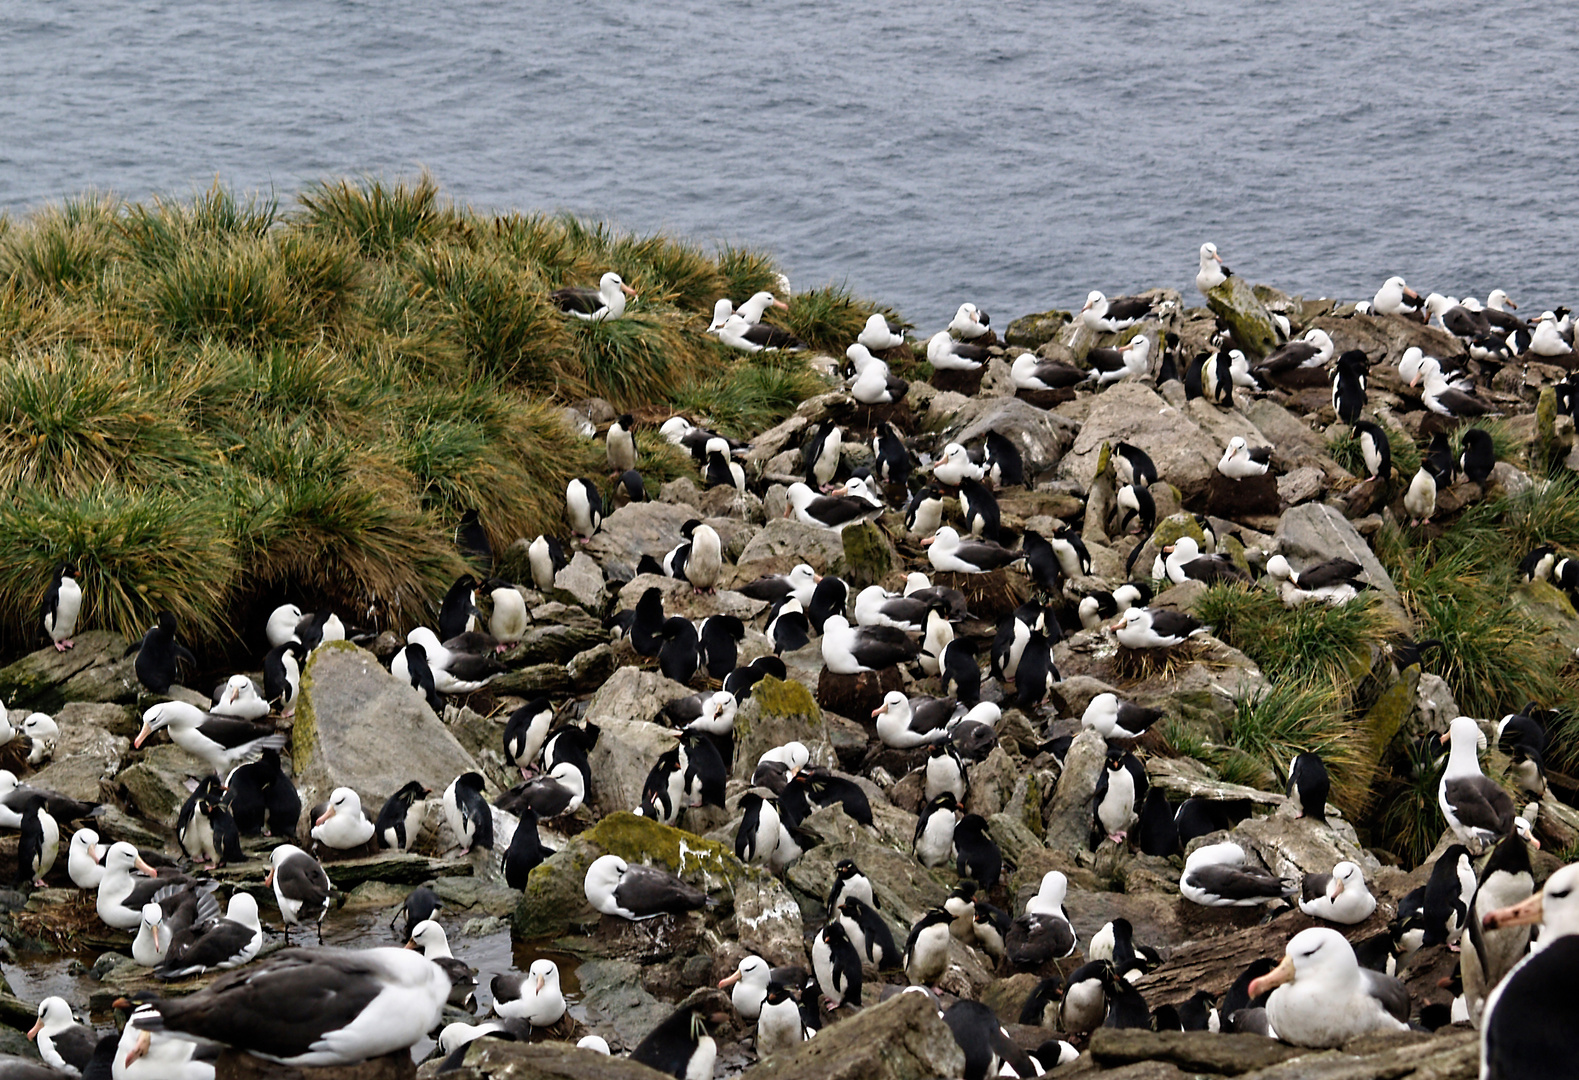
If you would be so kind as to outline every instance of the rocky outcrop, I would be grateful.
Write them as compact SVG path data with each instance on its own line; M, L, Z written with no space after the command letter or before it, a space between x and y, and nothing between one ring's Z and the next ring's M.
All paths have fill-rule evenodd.
M1005 330L1004 339L1007 345L1034 350L1057 335L1060 329L1070 322L1073 313L1063 310L1055 309L1022 316L1010 322Z
M1364 567L1364 580L1394 600L1399 595L1387 572L1358 531L1338 510L1329 505L1312 503L1295 507L1282 515L1275 534L1277 549L1287 557L1296 571L1326 560L1340 558L1355 562Z
M844 549L841 533L806 524L790 518L773 518L747 542L738 560L739 575L737 580L745 584L764 574L786 572L799 562L805 562L820 574L840 574L844 568Z
M50 647L36 651L0 670L0 699L12 710L35 710L53 714L70 701L134 703L140 690L134 671L135 655L127 656L127 641L118 635L103 631L88 630L76 635L74 648L61 653Z
M461 1069L443 1074L458 1080L660 1080L667 1075L622 1057L612 1057L566 1044L554 1042L531 1044L485 1039L472 1043L467 1052Z
M348 642L330 642L316 650L303 671L290 746L296 783L304 808L325 800L335 787L350 787L360 795L364 807L376 808L405 783L415 780L439 793L459 775L478 766L413 687L382 668L371 654Z
M1077 425L1058 414L1041 409L1015 398L974 398L968 400L951 419L946 430L946 441L970 444L983 439L988 431L994 431L1011 439L1020 450L1028 478L1052 469L1075 440Z
M1255 361L1269 354L1278 345L1278 333L1269 313L1251 285L1238 275L1229 277L1206 293L1207 302L1212 311L1232 330L1235 341L1250 360Z
M965 1058L948 1027L943 1023L932 1000L926 995L899 994L822 1030L796 1052L761 1063L746 1074L756 1080L923 1080L962 1075Z
M1159 472L1188 499L1204 491L1224 448L1205 433L1189 414L1169 404L1152 388L1136 382L1120 382L1111 386L1096 398L1068 453L1059 462L1058 477L1075 480L1085 489L1093 481L1102 445L1126 441L1145 451L1153 459Z
M659 673L623 666L601 686L587 705L585 722L597 725L601 733L588 759L594 782L588 800L600 815L621 811L631 811L640 806L643 783L659 755L677 745L673 729L652 722L668 702L692 693L687 687L667 679Z

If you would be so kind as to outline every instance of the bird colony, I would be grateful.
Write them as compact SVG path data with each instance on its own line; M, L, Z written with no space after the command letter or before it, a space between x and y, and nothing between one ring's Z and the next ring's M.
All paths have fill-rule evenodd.
M237 1053L323 1075L370 1058L436 1076L506 1046L548 1042L686 1080L746 1073L771 1058L779 1075L1023 1077L1114 1069L1148 1059L1198 1075L1297 1075L1278 1063L1314 1051L1349 1063L1333 1075L1548 1077L1573 1074L1579 933L1577 782L1549 768L1572 733L1572 700L1534 700L1502 715L1466 716L1465 640L1426 640L1378 553L1426 550L1479 507L1563 489L1578 402L1570 312L1556 304L1527 320L1510 297L1423 296L1393 276L1363 303L1304 300L1244 284L1209 242L1199 249L1199 308L1168 288L1120 298L1092 289L1077 311L1032 315L1002 328L968 301L931 335L874 314L842 357L815 355L773 320L789 290L718 300L709 332L741 352L798 351L829 387L781 425L743 441L709 429L708 419L576 404L571 422L606 446L608 472L568 484L562 529L495 550L472 512L455 535L472 567L435 607L433 625L380 634L306 596L285 596L255 631L255 668L232 674L204 666L167 613L122 654L81 618L89 567L64 564L39 588L38 651L0 673L0 825L9 831L11 938L56 921L106 954L79 996L44 996L28 1034L43 1064L8 1058L0 1076L213 1077ZM1368 632L1342 723L1303 743L1300 717L1253 769L1230 772L1208 751L1231 743L1276 691L1255 659L1276 641L1233 639L1221 597L1273 611L1267 640L1350 615ZM1503 555L1550 629L1535 642L1572 681L1579 556L1535 522ZM1401 747L1413 763L1419 847L1404 858L1364 771ZM566 319L620 320L634 292L611 270L597 286L554 294ZM634 434L645 426L690 456L695 472L648 492ZM469 945L510 921L519 967ZM620 985L617 1005L590 975L600 963Z

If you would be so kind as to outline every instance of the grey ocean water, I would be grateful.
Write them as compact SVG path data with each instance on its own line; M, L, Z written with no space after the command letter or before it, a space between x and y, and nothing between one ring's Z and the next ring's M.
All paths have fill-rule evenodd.
M1192 290L1197 245L1213 239L1238 273L1312 295L1367 296L1392 272L1425 289L1482 296L1498 285L1535 311L1579 297L1579 232L1573 207L1579 71L1558 5L1511 0L1494 5L1420 0L1232 3L1197 0L964 4L917 0L658 3L653 0L587 0L574 4L390 0L9 0L0 7L0 207L15 213L91 188L183 196L213 180L287 196L316 179L364 172L398 177L428 166L451 196L485 209L569 209L631 227L771 248L798 286L842 280L933 329L968 297L1002 320L1031 310L1079 304L1091 287L1113 293L1162 283Z

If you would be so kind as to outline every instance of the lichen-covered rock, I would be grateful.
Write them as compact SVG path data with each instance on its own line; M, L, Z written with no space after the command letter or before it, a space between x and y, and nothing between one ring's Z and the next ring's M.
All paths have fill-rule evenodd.
M1265 356L1277 346L1278 338L1276 328L1268 312L1252 286L1242 277L1234 275L1206 292L1207 306L1233 330L1234 339L1252 362Z
M755 1066L748 1074L754 1080L929 1080L963 1075L964 1054L929 997L914 994L900 994L825 1028L793 1054L779 1055Z
M840 533L846 570L844 575L854 592L881 582L892 572L898 558L892 544L879 528L873 522L861 522L844 526Z
M1010 322L1005 330L1004 339L1006 344L1033 350L1054 338L1062 327L1070 322L1073 313L1063 310L1054 309L1022 316Z
M413 779L440 793L460 774L476 770L476 762L444 726L418 691L380 666L371 654L346 641L329 642L314 651L304 670L290 739L295 782L305 808L326 800L334 788L344 786L356 790L366 808L380 807L394 792Z
M624 811L610 813L591 828L579 834L533 870L510 919L515 937L529 940L562 935L571 927L594 924L601 918L585 899L584 881L587 868L599 855L614 854L630 863L654 866L678 875L716 899L727 899L729 885L742 879L748 871L723 844Z
M139 690L133 669L134 656L124 656L128 642L118 635L103 631L87 630L76 634L74 648L61 653L50 647L33 652L0 670L0 699L12 710L35 710L53 714L70 700L130 703L135 701Z
M741 780L749 780L762 753L791 741L799 741L807 747L812 765L837 767L838 761L825 720L811 692L799 680L781 681L768 675L753 687L751 697L738 709L734 731L735 749L732 775Z

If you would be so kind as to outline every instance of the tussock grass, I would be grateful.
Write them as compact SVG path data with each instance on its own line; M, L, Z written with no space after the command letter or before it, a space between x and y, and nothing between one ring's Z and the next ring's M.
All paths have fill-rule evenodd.
M678 411L705 418L714 429L734 437L743 437L775 425L789 416L803 400L829 390L830 386L795 355L764 351L734 362L720 374L672 393L669 399Z
M118 225L121 241L117 255L148 268L167 266L194 252L223 246L222 241L263 239L280 219L278 201L256 197L238 200L232 192L216 183L187 204L155 198L151 203L126 205L120 215Z
M1522 466L1526 445L1524 441L1516 437L1508 424L1501 420L1483 417L1461 426L1452 433L1450 440L1455 459L1462 453L1464 436L1467 431L1476 428L1487 431L1491 436L1497 461L1505 461Z
M881 312L891 319L897 318L894 312L873 302L855 297L845 285L829 285L795 294L788 301L789 311L780 313L784 317L780 321L813 349L839 357L843 356L846 348L854 342L871 314Z
M485 216L446 201L430 175L404 180L330 180L311 187L284 211L271 195L238 195L217 185L184 198L133 204L92 194L15 221L0 216L0 552L0 611L24 627L55 562L76 559L88 601L83 623L139 633L161 606L174 610L194 645L229 648L282 595L334 606L359 627L407 626L424 619L460 568L451 530L465 509L477 508L497 552L519 537L562 531L565 482L605 472L602 443L583 439L564 423L561 404L594 394L647 419L683 410L736 436L771 427L824 385L797 354L742 358L699 331L715 300L778 287L770 256L729 246L713 251L665 236L643 236L561 215ZM812 342L842 349L874 307L836 288L798 296L797 328ZM591 324L566 317L548 299L554 287L591 284L613 268L641 294L621 321ZM638 432L642 472L653 492L668 479L695 473L689 458L646 427Z
M19 355L0 365L0 489L80 495L109 480L136 487L206 475L212 471L212 449L188 429L160 393L113 358L97 357L69 345L46 352Z
M331 433L316 434L300 423L292 425L270 424L251 432L224 487L230 497L243 587L251 591L287 587L316 596L360 618L369 610L394 623L425 614L430 597L440 596L463 566L443 527L420 507L396 462L365 447L355 446Z
M86 493L58 495L25 485L0 502L0 606L8 636L23 632L31 639L38 608L55 564L67 562L76 566L85 597L79 626L110 629L132 640L140 637L162 609L175 613L185 640L215 639L228 635L231 588L237 565L232 539L216 524L223 510L213 490L185 491L102 485Z
M1385 839L1385 844L1409 866L1417 866L1429 855L1446 825L1438 804L1438 791L1443 765L1437 761L1416 741L1404 745L1384 783L1379 786L1379 827L1374 831L1376 840Z
M566 327L574 351L576 376L588 394L604 398L621 410L649 402L666 399L675 387L693 384L709 372L714 354L709 342L699 334L684 331L674 318L627 313L619 320L593 322L573 318Z
M1442 549L1425 548L1396 553L1390 570L1404 604L1416 624L1417 640L1438 639L1444 647L1432 655L1429 666L1447 681L1461 710L1473 716L1501 716L1530 700L1549 702L1558 701L1562 690L1558 672L1565 657L1542 638L1542 628L1518 607L1504 601L1515 583L1517 554L1508 553L1508 564L1488 570L1479 568L1474 547L1443 545Z
M0 239L0 280L35 298L71 292L94 286L108 263L113 249L120 202L107 196L90 194L42 211L26 229L7 229Z
M1387 435L1394 483L1400 483L1405 486L1419 469L1421 456L1418 448L1408 435L1394 427L1377 420ZM1332 458L1352 474L1362 479L1368 476L1358 439L1350 432L1327 440L1327 451Z
M1362 813L1375 771L1375 763L1368 758L1345 715L1346 690L1339 678L1314 675L1270 683L1261 693L1236 700L1234 716L1228 721L1224 745L1216 750L1220 769L1256 776L1250 786L1275 790L1284 786L1289 764L1301 752L1319 753L1332 781L1332 801L1352 818Z
M397 181L386 185L382 180L368 177L354 185L347 179L317 183L296 198L301 209L297 218L305 231L349 240L368 259L392 259L405 244L430 245L454 228L454 212L439 199L439 185L426 171L413 181Z
M448 247L413 251L405 265L428 308L427 315L459 343L468 360L486 376L500 378L526 386L540 393L551 394L578 387L580 374L570 357L567 319L550 304L543 286L493 256L462 248Z
M712 299L727 297L738 303L758 292L778 290L779 267L766 253L725 244L719 251L717 259L722 291ZM705 313L710 317L712 308L708 306Z
M1376 602L1363 597L1342 605L1309 603L1290 611L1271 592L1235 583L1212 586L1196 608L1197 616L1214 628L1215 636L1250 656L1271 679L1326 677L1353 680L1362 677L1371 666L1371 649L1379 647L1390 631L1389 620Z

